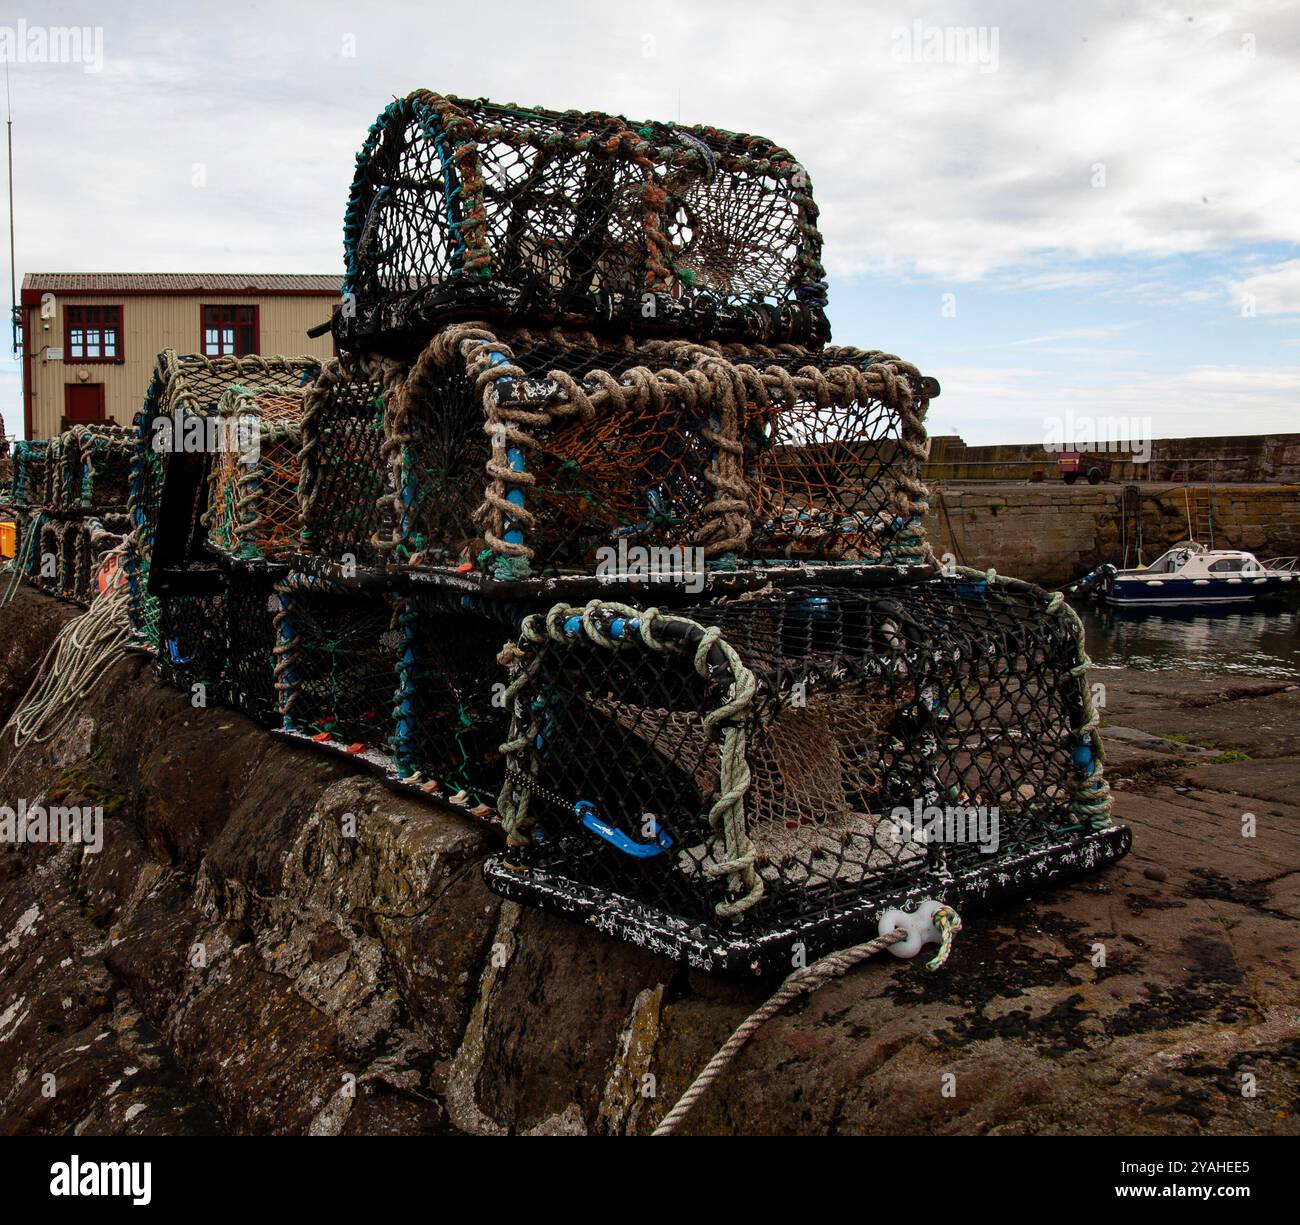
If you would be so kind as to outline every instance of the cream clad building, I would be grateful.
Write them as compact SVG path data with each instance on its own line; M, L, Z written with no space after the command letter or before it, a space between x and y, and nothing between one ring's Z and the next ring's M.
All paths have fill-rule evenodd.
M127 425L142 405L158 352L167 349L210 356L260 354L328 358L334 351L330 334L309 339L307 331L327 321L342 289L340 276L299 274L128 274L44 273L24 276L21 294L23 421L27 438L47 438L76 422L111 421ZM20 422L6 421L6 431L17 434Z

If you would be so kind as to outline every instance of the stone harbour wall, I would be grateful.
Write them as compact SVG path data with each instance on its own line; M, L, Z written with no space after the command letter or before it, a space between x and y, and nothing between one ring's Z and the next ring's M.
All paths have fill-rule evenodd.
M1129 543L1128 564L1137 565L1136 539L1140 520L1144 562L1151 563L1166 546L1188 537L1188 498L1198 538L1203 540L1211 506L1216 546L1254 551L1259 557L1300 554L1300 484L1210 486L1140 486L1126 516L1121 487L1053 484L944 486L932 485L931 511L925 524L937 554L951 552L961 563L1051 585L1069 582L1103 562L1124 564L1126 532Z

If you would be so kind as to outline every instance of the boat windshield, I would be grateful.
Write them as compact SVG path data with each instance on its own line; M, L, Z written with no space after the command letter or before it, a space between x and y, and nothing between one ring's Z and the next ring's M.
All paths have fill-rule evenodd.
M1146 573L1150 574L1157 573L1173 573L1179 570L1185 565L1188 558L1187 550L1171 550L1147 567Z

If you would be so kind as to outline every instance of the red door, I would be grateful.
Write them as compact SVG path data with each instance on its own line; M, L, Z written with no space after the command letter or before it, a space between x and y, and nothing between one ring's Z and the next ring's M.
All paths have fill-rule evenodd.
M103 384L65 384L65 416L69 425L88 422L100 422L105 420L105 400Z

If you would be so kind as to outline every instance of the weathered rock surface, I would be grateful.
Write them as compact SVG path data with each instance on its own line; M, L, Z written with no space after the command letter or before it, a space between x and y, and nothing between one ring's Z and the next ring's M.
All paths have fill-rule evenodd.
M62 799L106 808L104 849L0 846L0 1133L647 1133L771 984L711 979L551 916L497 901L478 876L495 833L461 814L414 803L335 762L282 744L227 710L195 710L133 657L116 667L65 731L44 746L0 748L0 801ZM968 923L944 972L890 959L865 964L769 1023L690 1115L683 1130L705 1133L1300 1133L1300 803L1300 688L1107 672L1107 720L1140 733L1114 738L1117 813L1135 827L1135 853L1106 874ZM0 615L0 710L6 718L67 611L27 591ZM1243 837L1244 813L1254 813L1254 837Z

